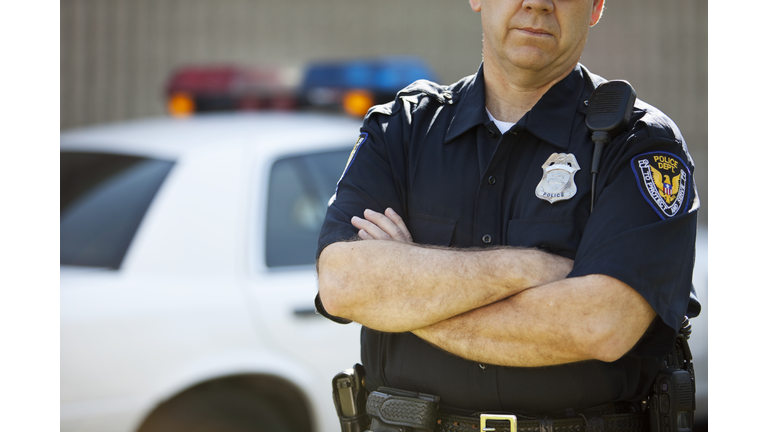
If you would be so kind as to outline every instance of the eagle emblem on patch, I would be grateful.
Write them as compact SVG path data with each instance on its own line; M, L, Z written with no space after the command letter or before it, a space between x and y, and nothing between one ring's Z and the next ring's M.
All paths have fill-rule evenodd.
M676 155L665 152L651 152L635 156L632 160L632 166L639 188L645 199L662 219L671 218L682 210L687 211L686 193L691 171L684 162Z
M553 153L542 166L543 172L543 176L535 190L535 196L551 203L569 199L576 195L577 189L574 179L574 175L581 168L573 154L557 153Z

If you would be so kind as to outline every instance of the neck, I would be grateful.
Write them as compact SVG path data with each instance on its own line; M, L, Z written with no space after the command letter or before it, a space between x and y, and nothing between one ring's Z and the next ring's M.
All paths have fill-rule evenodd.
M516 123L525 115L552 86L566 77L575 68L576 62L570 67L549 76L538 73L510 73L496 66L492 63L485 63L484 68L486 106L494 118L502 121Z

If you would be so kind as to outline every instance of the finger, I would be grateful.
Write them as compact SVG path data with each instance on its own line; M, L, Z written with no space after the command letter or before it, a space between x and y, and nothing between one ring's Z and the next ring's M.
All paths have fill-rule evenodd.
M406 225L401 217L391 208L387 208L385 211L385 215L398 227L402 234L405 241L412 244L413 240L412 237Z
M355 216L351 219L351 223L360 230L364 230L372 237L369 239L380 240L390 240L391 238L387 233L380 229L377 225L370 221Z
M374 238L363 229L360 229L358 233L358 235L361 239L366 240L375 240Z
M391 238L400 241L405 242L406 238L402 231L390 218L383 214L368 209L363 213L366 219L374 224Z

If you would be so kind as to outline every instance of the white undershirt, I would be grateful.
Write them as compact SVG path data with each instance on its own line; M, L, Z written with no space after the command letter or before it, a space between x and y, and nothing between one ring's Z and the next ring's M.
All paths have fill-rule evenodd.
M500 121L493 117L489 110L488 110L486 106L486 111L490 119L494 122L501 133L502 134L503 134L513 127L516 123Z

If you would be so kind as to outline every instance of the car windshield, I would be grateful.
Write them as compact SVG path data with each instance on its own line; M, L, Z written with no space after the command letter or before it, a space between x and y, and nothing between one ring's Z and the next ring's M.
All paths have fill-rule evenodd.
M118 269L135 234L151 202L173 165L170 161L123 155L101 153L61 151L60 159L60 264Z

